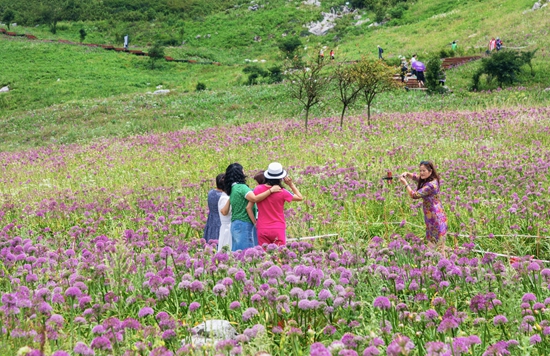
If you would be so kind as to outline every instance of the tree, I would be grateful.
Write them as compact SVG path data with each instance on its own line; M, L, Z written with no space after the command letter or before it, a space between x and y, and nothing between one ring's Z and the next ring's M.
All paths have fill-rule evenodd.
M154 69L154 65L157 60L160 59L164 58L165 54L164 51L164 47L158 42L157 41L149 50L148 55L150 59L151 65L151 69Z
M87 34L84 28L82 28L79 31L80 37L80 41L81 43L86 39L84 38L88 35Z
M15 18L15 14L13 10L9 9L7 9L4 13L2 17L2 21L6 24L7 24L8 30L10 29L10 24Z
M357 75L364 96L367 103L368 111L368 123L370 126L371 109L372 103L376 96L381 93L395 89L399 86L398 82L393 79L393 75L395 71L395 68L390 67L381 60L371 60L363 57L360 62L356 65Z
M441 67L442 63L441 59L436 55L429 59L427 63L426 70L426 86L430 93L434 93L438 91L439 85L439 81L444 74Z
M481 68L473 75L473 84L472 88L476 90L479 89L479 83L480 79L483 74L487 75L487 80L489 84L495 77L498 83L501 87L505 84L511 84L517 81L517 76L521 71L521 67L524 63L521 55L517 51L509 50L501 50L491 55L490 57L482 59Z
M341 102L343 106L342 109L340 121L340 127L343 127L343 122L346 110L357 99L363 88L362 87L358 77L358 72L355 65L339 64L336 68L334 74L334 79L336 83L338 91L338 98Z
M288 88L291 96L297 100L303 105L305 112L305 127L307 132L308 126L308 122L309 112L312 107L320 102L327 89L327 88L333 78L323 70L327 62L320 60L310 61L300 65L298 68L287 66L287 68L289 83Z
M50 0L41 3L41 7L39 12L42 22L46 23L50 28L50 32L55 35L57 31L57 26L58 22L64 19L65 13L67 10L67 3L64 1L54 0Z
M535 54L538 50L538 48L532 51L526 51L521 53L520 57L523 63L528 65L530 69L531 75L534 76L535 74L533 70L532 64L531 62L534 57Z
M256 65L251 65L253 66L248 66L243 69L243 73L248 74L248 85L253 85L257 84L257 82L258 78L262 77L266 77L269 73L263 69Z
M298 37L288 37L279 44L279 49L285 54L286 58L292 59L296 56L299 49L303 45Z

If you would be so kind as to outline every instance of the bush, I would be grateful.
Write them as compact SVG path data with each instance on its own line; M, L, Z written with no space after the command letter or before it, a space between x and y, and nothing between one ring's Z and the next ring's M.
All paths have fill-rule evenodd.
M258 79L262 77L266 77L269 73L263 69L258 66L254 65L250 66L248 66L243 69L243 73L248 74L248 80L246 84L249 85L253 85L258 84Z
M269 83L271 84L278 83L282 82L283 78L282 68L279 66L274 66L268 69Z
M297 37L293 36L292 37L288 37L279 43L279 49L284 52L287 56L291 58L295 56L294 55L302 45L302 44L301 40Z
M198 82L196 86L196 91L203 91L207 89L205 84L201 82Z
M438 92L439 81L444 74L441 67L442 61L438 56L434 56L428 60L426 68L426 75L425 73L426 81L426 86L431 93L435 93Z
M490 57L482 59L481 67L478 72L475 73L472 79L473 81L472 89L477 90L479 89L479 80L484 73L487 77L487 82L490 83L495 77L500 87L507 84L512 84L518 80L517 76L521 71L521 67L525 63L519 52L510 50L501 50L491 55Z
M408 8L403 4L398 4L398 5L391 9L390 9L389 13L391 18L394 19L401 19L403 16L404 11Z

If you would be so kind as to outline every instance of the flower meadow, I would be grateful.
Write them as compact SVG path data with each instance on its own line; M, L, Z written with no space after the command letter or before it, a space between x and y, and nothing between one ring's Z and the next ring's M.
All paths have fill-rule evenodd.
M0 343L6 354L49 355L105 355L254 354L263 351L276 355L547 355L550 347L548 236L549 220L550 108L519 108L475 112L440 112L377 115L372 126L362 117L350 119L342 130L337 118L314 119L307 134L300 121L268 122L99 141L88 145L54 146L13 153L1 153L0 262ZM298 239L283 247L265 246L238 252L216 252L216 246L200 240L207 214L206 197L216 175L238 160L250 175L277 160L287 168L307 200L286 210L289 237ZM402 186L382 181L387 172L416 171L418 161L432 159L443 178L441 197L450 223L445 256L425 246L421 202L408 199ZM208 319L229 320L238 332L237 338L199 346L191 328ZM298 238L326 234L339 234L311 241ZM519 256L507 259L496 254Z

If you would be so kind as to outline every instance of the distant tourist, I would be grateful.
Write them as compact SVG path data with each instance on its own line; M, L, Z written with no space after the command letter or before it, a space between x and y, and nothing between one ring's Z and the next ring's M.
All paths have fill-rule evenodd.
M335 56L335 54L334 50L331 49L330 54L330 59L333 60L334 60Z
M401 81L404 82L408 71L407 62L406 58L404 57L402 57L401 62L401 66L400 71Z
M227 167L224 179L224 191L230 198L230 203L232 212L231 221L232 251L243 250L253 247L257 245L257 238L256 229L252 221L248 215L246 208L249 201L256 203L266 198L271 194L279 192L282 188L278 187L274 187L258 195L254 194L252 190L246 185L245 181L246 177L244 173L242 165L238 163L232 163Z
M276 187L282 189L282 182L286 183L294 194L292 194L284 188L277 194L270 195L264 200L258 203L259 212L257 224L258 241L260 245L269 244L286 245L286 224L284 212L284 208L285 202L298 201L302 201L303 197L295 185L292 179L287 176L287 172L283 168L281 164L277 162L272 162L264 173L266 180L265 184L257 186L254 190L255 194L260 195Z
M228 248L231 252L232 247L231 226L231 209L229 196L224 192L223 192L218 202L218 206L219 216L221 224L219 233L218 244L218 252L222 251L223 247L228 246ZM222 180L222 187L223 185L223 178Z
M418 83L418 87L420 88L425 86L425 80L424 71L415 70Z
M208 194L207 199L209 211L203 237L207 242L211 240L217 240L219 237L221 223L218 210L218 203L223 192L223 180L224 174L222 173L217 176L215 180L216 182L216 188L209 191Z
M442 86L444 86L446 82L446 72L443 70L440 71L439 80L439 84Z
M378 51L378 57L379 59L383 59L383 55L382 55L384 51L382 47L379 46L381 45L377 45Z
M407 172L403 173L400 177L400 181L406 186L406 190L409 196L414 199L423 199L423 206L424 218L426 226L426 239L430 242L438 245L438 249L442 252L445 243L444 239L447 232L447 218L444 212L439 194L440 192L440 177L437 173L433 163L429 161L421 161L419 167L419 175ZM416 189L412 188L407 181L407 177L418 183Z
M458 45L457 44L457 40L454 40L451 44L451 48L453 52L456 52L457 50Z
M322 47L319 52L319 57L320 59L324 59L324 50Z
M496 45L496 41L494 37L490 40L489 45L489 53L491 53L494 49L495 51Z
M411 66L411 74L416 76L416 70L415 70L413 65L417 60L417 55L415 54L414 53L412 57L411 58L411 62L410 60Z
M503 43L502 41L498 36L495 43L496 49L498 51L500 51L502 49Z

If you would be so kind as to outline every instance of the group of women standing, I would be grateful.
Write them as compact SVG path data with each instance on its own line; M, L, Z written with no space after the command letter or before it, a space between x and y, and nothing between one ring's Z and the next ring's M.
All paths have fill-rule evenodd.
M228 245L234 251L271 243L282 245L286 244L286 225L284 213L284 203L303 200L302 196L287 173L279 163L275 162L270 164L267 170L261 172L254 177L259 185L253 190L245 184L246 177L240 164L234 163L228 166L225 174L220 174L216 179L217 188L209 192L208 201L210 212L206 226L204 237L207 241L211 239L219 239L218 248ZM428 242L436 245L438 250L444 254L445 236L447 232L447 219L442 206L440 196L440 177L431 161L420 161L419 174L406 172L400 175L399 179L404 185L409 196L413 199L422 199L424 216L426 227L426 238ZM417 183L414 189L406 179L411 179ZM288 185L292 193L283 188L283 182Z
M303 197L280 163L272 162L266 171L261 172L254 177L258 185L253 191L246 183L246 177L242 165L234 162L227 167L225 174L221 174L216 177L216 189L212 189L208 194L209 213L204 233L205 240L218 240L218 251L227 245L231 251L243 250L259 245L269 244L286 245L286 223L284 213L284 202L301 201ZM283 182L288 185L292 193L283 188Z

